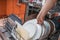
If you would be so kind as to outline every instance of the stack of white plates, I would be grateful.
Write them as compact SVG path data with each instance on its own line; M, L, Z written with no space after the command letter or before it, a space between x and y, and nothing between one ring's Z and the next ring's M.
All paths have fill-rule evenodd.
M25 25L23 25L24 29L26 29L29 33L30 38L29 36L29 38L33 40L39 39L41 35L45 34L44 33L44 31L41 26L42 25L37 24L37 20L35 19L31 20L30 20L23 24Z

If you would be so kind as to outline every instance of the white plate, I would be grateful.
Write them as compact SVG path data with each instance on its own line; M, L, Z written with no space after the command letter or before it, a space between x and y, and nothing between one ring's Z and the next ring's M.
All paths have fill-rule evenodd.
M22 26L26 28L25 29L29 31L30 33L30 37L33 37L33 40L35 39L39 39L39 38L41 35L42 28L41 25L37 24L37 20L35 19L33 19L28 21ZM29 27L34 27L32 29ZM34 36L34 34L35 34L35 35Z
M29 36L31 37L28 38L32 38L34 36L37 30L37 28L35 24L29 21L27 21L23 26L23 28L27 30L29 32Z
M33 38L33 40L38 39L39 39L42 33L42 29L43 30L40 24L37 24L37 20L35 19L28 21L31 22L35 24L37 28L37 31Z

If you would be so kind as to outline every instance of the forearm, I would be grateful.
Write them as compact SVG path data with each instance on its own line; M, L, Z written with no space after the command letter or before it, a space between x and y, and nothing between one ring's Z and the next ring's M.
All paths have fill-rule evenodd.
M40 14L44 16L45 16L50 9L54 6L57 0L46 0L46 2L43 6L40 12L38 13Z

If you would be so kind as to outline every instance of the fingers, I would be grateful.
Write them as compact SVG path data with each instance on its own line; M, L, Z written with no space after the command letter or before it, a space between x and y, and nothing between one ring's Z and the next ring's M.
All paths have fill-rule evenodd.
M42 15L38 15L37 18L37 23L39 24L43 24L44 18Z
M37 18L37 23L39 24L43 24L43 18Z

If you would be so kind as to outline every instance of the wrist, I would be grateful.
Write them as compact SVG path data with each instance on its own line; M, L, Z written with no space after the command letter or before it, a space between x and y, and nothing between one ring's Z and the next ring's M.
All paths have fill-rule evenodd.
M44 18L47 13L45 12L39 12L39 15Z

